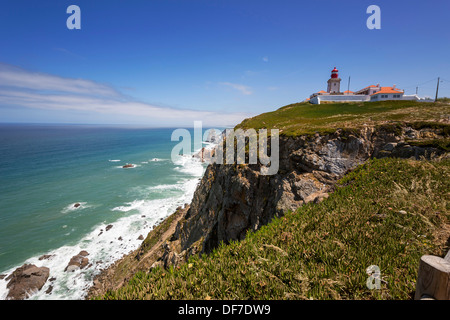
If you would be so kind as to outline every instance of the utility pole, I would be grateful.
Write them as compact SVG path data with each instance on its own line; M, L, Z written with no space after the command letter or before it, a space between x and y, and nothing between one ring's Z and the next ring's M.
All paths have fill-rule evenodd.
M416 95L418 95L418 87L416 87Z
M348 86L348 91L351 91L349 90L350 88L350 77L349 75Z
M437 86L436 93L435 102L437 102L438 98L438 94L439 86L440 78L439 76L437 82Z

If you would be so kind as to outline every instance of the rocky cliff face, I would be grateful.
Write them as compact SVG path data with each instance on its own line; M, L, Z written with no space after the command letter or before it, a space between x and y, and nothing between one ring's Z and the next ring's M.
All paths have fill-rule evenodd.
M254 231L271 221L274 216L280 216L288 210L294 210L303 204L312 201L320 201L327 196L337 179L372 157L383 157L390 156L408 158L431 157L445 152L436 146L413 146L408 141L417 141L441 139L449 133L442 127L425 127L417 129L407 125L386 125L375 127L367 127L357 130L337 130L334 134L294 137L280 137L280 161L279 170L276 175L268 176L261 175L259 165L209 165L194 195L190 208L185 215L178 223L176 230L170 241L166 243L164 256L159 260L165 265L174 264L186 260L191 254L208 253L222 242L243 239L249 229Z
M311 201L318 202L327 197L337 179L372 157L401 157L428 158L445 153L442 148L429 144L415 146L413 142L434 141L447 138L449 134L448 125L441 124L433 126L387 125L353 130L338 130L332 134L291 137L280 137L279 146L279 172L274 175L260 175L260 165L226 165L210 164L196 190L191 204L182 211L173 222L171 234L167 234L163 241L151 248L151 252L159 252L160 256L145 254L144 246L109 270L99 278L91 291L91 296L100 294L109 288L117 288L133 275L118 276L123 268L135 270L142 269L131 267L133 258L136 266L146 266L147 270L157 266L168 267L186 261L190 255L210 252L222 242L243 239L249 230L255 231L271 221L273 217L282 215L288 210L295 210L300 206ZM151 232L146 239L153 237Z

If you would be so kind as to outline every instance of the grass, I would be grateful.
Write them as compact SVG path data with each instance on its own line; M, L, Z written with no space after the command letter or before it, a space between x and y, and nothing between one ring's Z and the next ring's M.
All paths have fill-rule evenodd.
M208 255L191 257L187 263L168 270L157 268L149 272L137 272L127 285L115 291L110 291L98 299L409 299L413 297L420 256L424 254L443 255L448 248L450 218L449 207L449 160L433 161L417 161L386 158L370 160L340 180L335 191L329 198L318 204L308 204L299 208L296 212L289 212L253 233L248 233L244 240L221 246ZM381 289L369 290L366 286L367 275L365 269L371 265L379 266L383 280Z
M414 146L425 147L432 147L440 149L446 152L450 152L450 139L446 138L442 139L434 139L418 141L408 141L409 144Z
M450 105L447 100L441 100L436 103L429 103L409 101L390 101L370 102L348 103L334 103L314 105L307 102L288 105L271 112L261 114L252 118L246 119L235 128L249 129L250 128L257 130L264 128L270 129L275 128L280 129L280 134L287 136L295 136L305 134L314 134L315 132L328 133L332 133L338 128L357 128L365 124L377 124L392 121L406 121L404 122L435 120L450 114Z
M443 98L438 98L438 100L439 102L450 103L450 98L448 97L441 97Z

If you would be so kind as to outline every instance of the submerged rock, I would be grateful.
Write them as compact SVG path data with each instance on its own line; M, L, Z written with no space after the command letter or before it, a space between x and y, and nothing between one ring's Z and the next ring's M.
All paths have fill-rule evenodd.
M6 299L17 300L22 300L34 292L39 291L43 287L47 280L49 276L49 268L45 267L38 267L34 265L30 264L25 264L17 269L5 280L10 280L6 287L10 290L9 291Z

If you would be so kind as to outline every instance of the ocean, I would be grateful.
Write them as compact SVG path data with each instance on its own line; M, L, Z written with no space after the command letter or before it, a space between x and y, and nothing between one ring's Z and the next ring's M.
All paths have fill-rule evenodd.
M18 267L26 263L48 267L50 271L49 279L40 291L30 296L29 299L83 299L95 275L124 255L138 248L142 241L138 239L141 234L145 239L147 233L178 207L190 202L196 187L204 173L205 165L190 155L180 155L173 163L171 159L172 148L179 142L170 140L173 129L158 129L114 127L83 125L22 125L2 124L0 128L0 274L9 275ZM89 267L73 272L64 272L69 260L83 249L89 253ZM8 292L6 277L0 281L0 299L5 299ZM48 259L38 259L43 255L51 255ZM127 164L133 164L133 168L122 168ZM52 286L51 293L45 293ZM108 224L113 226L106 231Z

